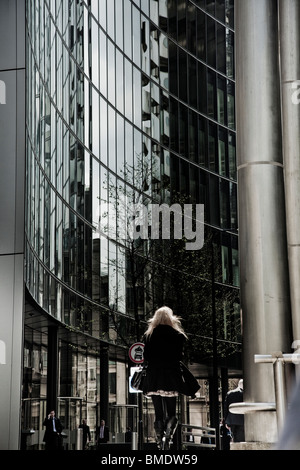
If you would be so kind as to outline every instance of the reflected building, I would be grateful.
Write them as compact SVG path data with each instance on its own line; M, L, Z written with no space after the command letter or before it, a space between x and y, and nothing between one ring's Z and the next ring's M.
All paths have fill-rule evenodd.
M168 0L89 0L49 1L26 0L26 104L25 292L24 345L22 403L22 430L33 429L37 432L27 439L27 448L42 449L42 422L49 408L55 408L66 429L65 448L74 449L76 428L84 417L93 431L103 417L114 436L122 435L128 425L135 430L137 395L130 392L128 382L131 365L128 356L129 345L141 340L148 318L161 303L169 304L181 318L190 339L187 357L202 386L196 401L180 403L182 416L190 422L205 425L213 420L210 408L218 406L219 418L222 414L222 398L228 389L228 379L241 376L241 340L240 333L235 111L234 20L233 0ZM131 203L156 204L203 204L205 213L205 243L203 249L193 252L183 251L179 240L152 240L145 236L131 243L118 236L124 222L120 214L120 201L126 197ZM153 411L146 399L144 405L145 437L151 441ZM223 390L221 394L213 395L213 387ZM106 216L106 221L105 230L100 223Z

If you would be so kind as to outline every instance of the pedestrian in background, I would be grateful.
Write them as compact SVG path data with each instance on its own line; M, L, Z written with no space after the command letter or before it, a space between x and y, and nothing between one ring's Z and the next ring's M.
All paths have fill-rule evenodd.
M97 444L98 446L103 443L107 443L109 440L109 429L105 424L105 420L102 419L100 422L100 426L97 428L96 432L97 440Z
M238 387L233 390L229 391L226 395L224 406L224 412L225 422L228 427L231 431L233 439L233 442L245 442L244 425L244 415L242 414L231 413L229 410L229 406L233 403L243 403L243 378L238 383Z
M83 435L82 437L83 441L83 445L82 449L85 450L87 446L87 442L89 441L89 442L91 441L91 437L90 428L87 424L86 419L85 421L83 418L82 423L78 428L83 430Z
M61 422L55 415L55 411L52 409L44 421L43 424L46 428L44 436L45 448L47 450L62 450L63 446L62 445L62 438L61 434L63 429Z

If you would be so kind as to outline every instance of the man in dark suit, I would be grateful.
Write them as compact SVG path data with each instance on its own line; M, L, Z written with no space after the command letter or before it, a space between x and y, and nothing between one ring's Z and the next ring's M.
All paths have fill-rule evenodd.
M58 450L62 449L62 438L61 434L63 429L61 422L55 415L55 411L53 409L45 419L43 423L46 429L44 436L44 441L46 445L46 450Z
M241 379L238 384L237 388L227 393L224 404L224 410L225 422L228 428L231 430L234 442L245 442L244 427L244 415L242 414L231 413L229 410L229 406L233 403L239 403L243 402L243 380Z
M97 444L99 447L99 444L103 443L107 443L109 439L109 430L107 426L105 425L105 421L102 419L100 422L100 426L97 428L96 433Z

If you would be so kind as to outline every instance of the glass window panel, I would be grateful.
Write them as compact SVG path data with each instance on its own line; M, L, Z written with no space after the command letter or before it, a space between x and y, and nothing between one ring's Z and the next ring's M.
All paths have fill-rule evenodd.
M233 280L233 285L238 286L239 286L240 283L239 278L239 253L237 249L232 249L232 262Z
M227 172L226 169L226 160L227 162L226 153L226 138L227 134L224 130L220 129L219 130L218 148L219 162L219 174L225 176Z
M168 26L168 2L164 0L159 0L159 25L161 29L165 32L167 32Z
M187 157L188 157L188 116L187 107L181 104L179 104L179 121L180 125L179 132L179 153Z
M236 140L235 136L231 133L229 133L228 142L229 163L229 175L232 179L236 180L236 153Z
M168 3L168 23L169 35L176 40L177 38L177 0L169 0Z
M217 152L216 135L216 127L213 123L209 123L209 127L208 146L209 168L210 170L215 171L216 171L216 156Z
M106 0L98 0L99 6L99 21L102 27L106 30L106 21L107 15L106 4ZM109 0L109 2L112 2L112 0Z
M187 13L187 49L194 55L196 55L196 17L197 19L196 11L196 7L192 3L188 2Z
M233 32L228 29L226 29L226 73L229 78L234 78L235 72L235 67L234 48L234 36Z
M177 54L177 46L173 41L169 41L168 43L169 53L169 88L170 92L176 96L177 96L178 92L178 75Z
M215 0L206 0L206 8L207 12L213 16L215 16Z
M227 103L228 123L228 127L232 129L236 128L235 127L235 87L233 82L229 81L227 83Z
M141 113L142 109L141 94L141 84L142 86L141 78L141 74L139 70L135 67L133 67L133 88L135 91L133 94L133 100L134 124L138 126L140 129L142 118Z
M194 162L196 162L197 161L198 153L197 136L198 138L197 125L197 116L195 112L191 111L189 111L189 130L188 134L189 144L189 159Z
M115 33L116 37L116 43L123 51L123 2L119 3L118 0L117 1L118 4L115 10L116 29Z
M92 130L92 150L94 155L98 158L100 157L99 138L100 125L99 116L99 94L93 87L92 89L92 98L91 102L92 118L92 124L91 122Z
M189 84L188 88L189 98L189 103L191 107L197 108L197 82L198 84L197 77L197 64L196 59L191 56L188 56L188 76Z
M124 15L123 19L124 23L124 51L127 56L131 59L132 57L132 32L131 1L129 0L124 0Z
M206 61L206 16L204 12L200 10L197 10L197 57L201 60Z
M187 44L187 34L186 17L187 19L186 10L186 0L178 0L177 3L177 20L178 42L182 47L186 48Z
M125 124L125 159L126 165L125 163L126 169L125 167L126 175L126 181L130 183L132 183L133 160L133 129L131 124L127 122Z
M117 112L117 137L118 135L117 142L117 172L120 176L124 177L124 144L125 146L124 137L125 139L124 130L124 120L122 116L120 116Z
M108 132L107 125L108 118L107 113L107 104L104 99L103 100L100 96L100 152L101 160L106 166L107 164L107 130Z
M178 125L178 101L170 97L170 148L174 150L174 151L178 151L178 140L179 136Z
M125 115L131 122L132 120L132 65L125 57Z
M230 227L229 210L230 206L229 205L229 185L228 181L221 180L220 183L220 221L221 227L226 228Z
M200 165L206 166L206 134L207 136L206 127L206 120L199 116L198 121L198 161Z
M133 7L132 13L133 17L132 22L132 29L133 39L132 37L133 45L133 61L136 66L140 68L141 64L141 25L140 14L139 10L135 7Z
M228 25L232 28L234 28L234 0L225 0L225 20Z
M111 170L115 172L116 166L116 132L115 113L114 109L112 107L108 106L108 124L109 152L109 166Z
M149 15L149 0L141 0L141 8L146 15Z
M92 13L98 21L98 9L99 3L102 3L98 1L100 0L90 0L90 8Z
M220 218L219 197L220 199L219 190L220 192L219 186L219 182L217 177L213 175L209 175L209 223L213 225L217 225L217 227L220 223Z
M151 102L150 81L144 73L142 76L142 114L143 128L144 132L150 135L151 131Z
M96 87L99 88L99 43L98 34L99 30L98 26L92 17L91 24L91 41L93 45L91 49L92 53L92 80Z
M142 142L142 136L140 132L136 129L134 129L134 167L135 177L134 175L135 181L135 185L141 192L142 188L142 176L143 172L142 171L143 163Z
M207 61L209 65L215 68L216 66L216 41L215 22L212 18L208 17L207 18Z
M116 78L115 61L115 47L113 43L109 40L108 41L108 78L109 76L108 83L108 99L113 106L115 105L115 82Z
M225 9L224 0L216 0L216 18L219 20L224 23L225 21Z
M238 216L237 201L237 185L234 183L230 183L229 187L230 189L230 218L231 228L236 229L237 229L238 225L238 219L237 221Z
M151 82L151 133L152 137L158 141L160 140L160 92L159 88L155 83Z
M187 77L186 73L187 67L187 56L186 52L180 49L179 50L179 72L180 70L179 77L179 98L184 101L187 102Z
M106 40L107 42L106 35L102 32L104 31L100 30L100 91L106 98L107 94L107 45Z
M198 106L199 110L201 113L206 114L207 112L207 71L206 66L200 63L198 63Z
M115 36L115 22L114 24L115 18L115 1L113 0L108 0L107 3L107 32L111 39L114 40ZM118 6L116 7L118 8L120 2L117 1Z
M161 142L165 145L169 147L170 128L169 109L169 96L166 92L162 92L160 102L161 100L161 117L160 115L161 123Z
M226 48L225 31L225 27L219 24L217 24L217 69L222 72L226 74Z
M150 16L152 21L153 21L157 26L159 22L158 19L158 0L150 0Z
M208 71L208 83L207 88L208 86L207 101L207 112L208 116L214 119L215 119L216 115L216 102L215 104L216 98L216 77L214 72Z
M123 59L123 55L117 48L116 50L116 68L117 72L116 87L116 106L119 111L123 114L124 112L124 70Z
M168 89L168 79L169 75L168 70L168 38L162 33L160 34L159 43L159 67L160 83L164 88Z
M218 122L222 124L226 124L225 119L226 115L225 102L225 80L218 76L217 102L217 116Z
M143 16L142 15L141 26L141 62L142 70L149 75L150 75L150 48L149 27L149 21Z

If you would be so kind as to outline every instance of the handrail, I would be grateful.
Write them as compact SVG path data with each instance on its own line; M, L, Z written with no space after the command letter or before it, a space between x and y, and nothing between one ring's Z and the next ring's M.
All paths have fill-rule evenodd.
M216 429L214 428L204 426L200 426L189 424L181 424L181 445L184 446L186 445L196 447L209 448L213 449L216 448ZM184 439L187 436L191 436L196 437L200 437L199 442L191 442ZM210 439L215 442L209 443L205 443L201 442L201 437L206 437ZM202 432L197 433L197 429L199 431L206 431L210 434L206 434ZM196 433L192 431L184 431L184 429L196 430Z

